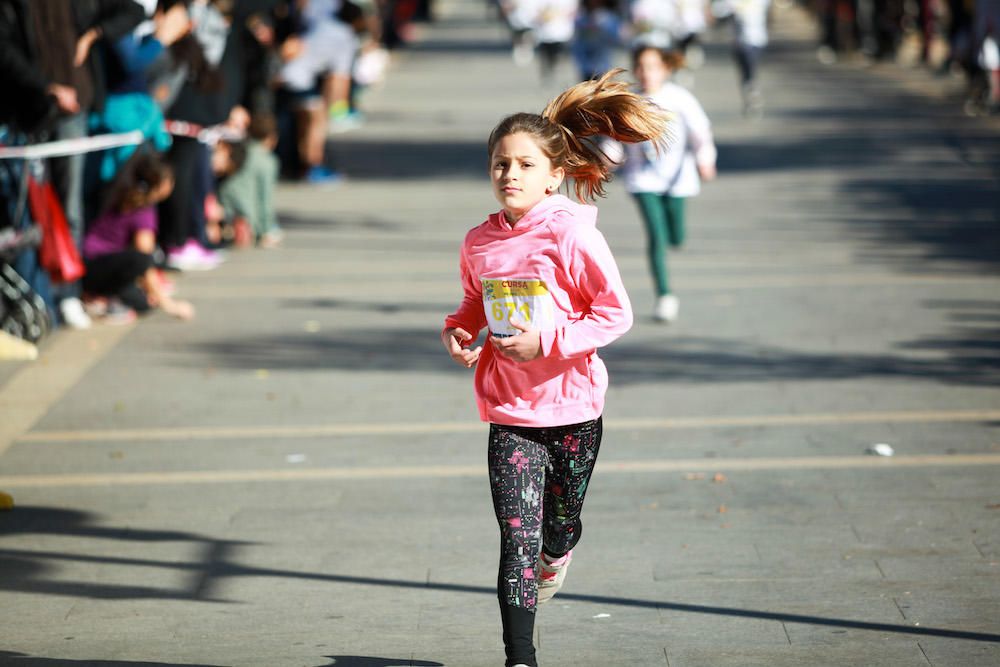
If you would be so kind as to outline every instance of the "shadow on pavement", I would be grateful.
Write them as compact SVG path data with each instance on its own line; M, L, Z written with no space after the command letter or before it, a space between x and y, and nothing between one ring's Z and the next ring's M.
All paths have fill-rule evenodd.
M334 218L329 217L309 216L284 212L279 214L279 225L286 229L306 229L330 231L334 230L355 229L384 232L401 232L405 230L400 222L369 215L363 216L347 217L341 214Z
M345 136L331 146L333 162L351 178L370 180L400 180L413 181L447 179L465 179L481 181L488 186L488 159L485 141L463 141L434 139L406 141Z
M199 562L89 555L31 550L0 549L0 563L4 576L0 581L0 590L111 599L154 598L209 601L203 594L222 584L223 579L254 577L294 579L326 583L384 587L495 596L495 587L342 575L244 566L232 561L232 550L218 547L246 543L221 541L187 533L140 531L149 535L172 535L179 539L203 543L205 558ZM748 618L908 635L942 637L996 643L1000 643L1000 634L923 626L916 626L760 610L644 599L567 593L559 595L561 600L604 605ZM159 589L101 584L80 585L72 582L45 580L49 561L87 563L106 566L154 568L192 573L191 587L182 589ZM96 519L95 515L41 507L22 507L0 516L0 539L10 534L33 533L111 537L128 541L131 530L98 528L89 531L85 524ZM366 667L393 663L344 662ZM22 564L20 568L7 569L11 560ZM107 663L111 665L156 664L152 663ZM375 658L350 658L354 660L375 660Z
M943 335L897 343L898 349L919 352L937 352L934 357L898 354L823 352L800 351L740 340L703 337L679 337L653 342L632 342L626 339L601 351L616 385L669 381L673 383L716 383L784 381L795 379L816 380L848 380L872 378L894 378L986 387L1000 382L1000 345L997 328L970 322ZM195 345L196 358L188 363L201 365L206 354L216 367L242 369L326 370L403 372L410 371L464 372L448 360L434 328L383 329L350 330L326 333L228 337ZM341 301L334 298L316 303L328 308L388 313L427 312L434 304ZM309 305L315 301L290 301L291 306Z
M349 656L324 656L333 660L333 663L326 667L393 667L402 666L425 667L444 667L443 663L403 658L396 659L375 657Z
M114 660L76 660L57 658L49 658L32 656L21 653L0 650L0 664L15 667L152 667L223 667L216 665L166 662L158 662ZM396 663L377 663L387 665ZM426 663L436 665L439 663Z
M287 299L282 301L281 306L285 308L302 309L326 309L352 311L369 312L391 315L409 312L424 312L445 314L454 310L456 304L410 301L403 303L381 302L374 302L335 298L303 298L299 299ZM441 318L443 324L443 314Z

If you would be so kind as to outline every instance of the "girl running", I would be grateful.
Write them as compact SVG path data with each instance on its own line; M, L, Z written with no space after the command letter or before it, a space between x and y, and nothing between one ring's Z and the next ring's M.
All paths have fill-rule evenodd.
M598 134L625 142L654 141L665 135L667 114L612 78L618 70L568 89L547 105L542 114L520 113L506 117L493 129L488 142L492 188L502 208L467 234L459 256L464 297L456 312L446 318L441 340L453 359L464 367L476 367L474 387L481 418L489 423L488 462L492 495L501 538L498 590L507 666L537 667L532 638L536 605L551 598L560 588L582 529L580 513L601 440L604 396L609 378L596 350L625 333L632 324L631 306L610 249L596 226L597 209L557 193L565 178L574 180L577 199L582 202L603 195L610 169L593 142ZM486 344L472 348L481 329L489 328Z
M648 256L657 296L653 318L665 322L674 321L678 317L679 303L669 286L666 255L668 246L681 247L685 237L685 199L699 193L701 180L712 180L716 174L716 150L709 120L699 102L689 91L670 80L672 73L684 65L681 51L667 51L647 46L636 49L633 57L635 74L643 94L655 104L674 113L678 121L672 126L673 135L669 150L662 151L650 143L628 146L623 151L619 144L605 145L607 156L619 163L624 156L625 161L623 169L626 189L634 196L644 221L647 234Z

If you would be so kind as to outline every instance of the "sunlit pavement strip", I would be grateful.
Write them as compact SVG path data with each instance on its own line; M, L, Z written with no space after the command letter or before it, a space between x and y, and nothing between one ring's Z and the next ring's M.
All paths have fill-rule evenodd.
M998 282L996 278L988 275L976 276L965 276L946 274L912 275L886 275L831 274L827 275L793 276L785 275L743 277L738 279L724 278L691 279L683 281L685 291L742 290L751 289L883 286L969 285L978 284L987 285ZM322 285L307 287L298 284L284 285L259 285L251 292L243 286L215 286L207 284L193 286L185 292L190 298L205 299L309 298L346 296L354 293L343 287ZM438 295L442 290L453 285L453 281L436 278L402 278L397 280L390 277L384 280L373 280L372 287L407 283L408 291Z
M485 424L473 421L461 422L397 423L367 423L300 426L270 426L130 429L65 431L34 431L18 437L17 442L76 442L220 440L258 438L309 438L335 436L377 436L403 434L473 433L486 430ZM607 430L656 430L705 429L735 427L770 427L835 424L972 422L1000 420L1000 410L939 410L935 411L899 411L700 417L656 419L651 418L609 419L605 422Z
M53 404L91 368L103 358L135 325L131 324L122 326L94 326L91 330L58 332L53 339L43 346L40 357L26 366L0 388L0 454L5 453L6 449L47 412Z
M396 479L479 477L486 475L485 467L477 465L448 466L372 467L168 472L32 475L0 477L0 488L160 485L221 483ZM926 455L885 458L872 456L833 456L766 458L676 459L606 462L597 464L598 473L663 473L711 470L716 471L830 470L845 469L885 469L925 467L1000 465L1000 454L971 454L967 455Z

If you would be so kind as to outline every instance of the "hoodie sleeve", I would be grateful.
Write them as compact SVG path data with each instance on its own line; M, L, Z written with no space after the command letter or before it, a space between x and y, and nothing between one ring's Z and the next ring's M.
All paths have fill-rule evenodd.
M684 103L683 116L683 121L687 127L688 133L688 143L698 165L714 167L717 159L717 153L710 122L702 106L693 95L688 94Z
M460 276L464 294L463 299L456 312L446 317L445 322L445 329L459 327L472 334L474 340L478 337L478 333L487 324L482 299L482 285L473 273L469 264L464 242L463 244L460 256Z
M631 327L633 319L630 302L613 256L603 235L595 227L581 226L574 230L566 245L567 270L578 291L579 298L589 305L582 318L555 330L539 332L543 356L563 359L585 356L597 348L608 344L628 331Z

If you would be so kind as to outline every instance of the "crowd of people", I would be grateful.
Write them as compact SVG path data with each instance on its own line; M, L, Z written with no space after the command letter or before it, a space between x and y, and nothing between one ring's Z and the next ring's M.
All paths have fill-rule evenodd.
M734 60L738 67L740 91L745 113L758 115L763 105L757 78L757 65L760 53L768 41L767 23L770 0L623 0L498 0L499 12L511 30L514 62L525 66L537 58L543 79L550 79L560 59L572 57L581 80L593 79L611 68L615 52L623 48L633 51L643 47L652 47L680 55L689 69L697 69L705 58L701 42L704 31L713 23L730 23Z
M814 8L819 19L820 41L816 56L825 64L832 64L845 54L857 53L872 61L891 61L899 59L908 46L910 58L942 74L957 73L965 77L967 84L965 111L971 115L997 114L1000 109L1000 0L921 0L914 2L899 0L815 0Z
M731 23L733 53L745 108L751 114L760 112L763 102L756 79L757 63L768 40L770 0L495 0L512 33L514 61L522 66L538 57L543 77L550 77L558 58L572 56L583 81L609 69L614 49L650 46L681 51L689 69L696 69L704 58L700 41L705 30L715 24ZM966 111L971 114L996 114L1000 109L1000 0L801 0L803 6L816 15L819 38L817 58L829 66L847 54L858 54L872 61L897 60L905 49L916 43L917 59L941 73L958 72L967 77Z
M429 17L431 0L0 0L0 77L4 90L0 111L0 356L33 357L36 343L55 325L85 330L97 317L112 323L127 322L154 308L186 321L196 316L192 305L177 296L171 271L211 270L223 263L228 247L275 247L284 238L274 210L273 191L279 177L319 185L339 179L324 151L328 135L361 123L358 94L385 74L389 50L407 43L412 21Z
M385 73L389 51L409 41L412 21L431 17L429 0L0 0L0 78L7 93L0 102L0 329L11 354L33 354L31 346L55 325L87 329L95 318L125 323L155 308L184 320L195 317L193 306L177 296L170 272L211 270L223 262L228 247L276 247L284 239L272 202L275 184L282 178L321 186L341 179L326 150L330 136L363 123L358 96ZM563 59L572 58L580 81L595 79L613 67L618 52L627 48L643 94L678 113L677 131L685 138L666 154L640 144L619 151L624 179L634 197L650 238L650 264L658 298L655 317L668 322L677 316L678 303L670 293L665 252L684 241L684 200L698 193L700 181L713 178L715 156L710 123L694 96L678 84L704 61L703 35L712 25L728 25L743 114L760 116L764 104L757 67L769 39L770 0L490 0L510 30L513 60L522 67L537 62L542 79L551 79ZM969 112L995 113L1000 107L1000 0L814 0L820 33L819 60L829 64L851 49L875 59L894 57L907 33L919 35L927 62L935 36L950 46L939 66L966 72L970 82ZM14 155L9 149L58 145L41 159ZM132 142L94 145L93 139L138 135ZM61 224L67 232L39 234L38 228Z

